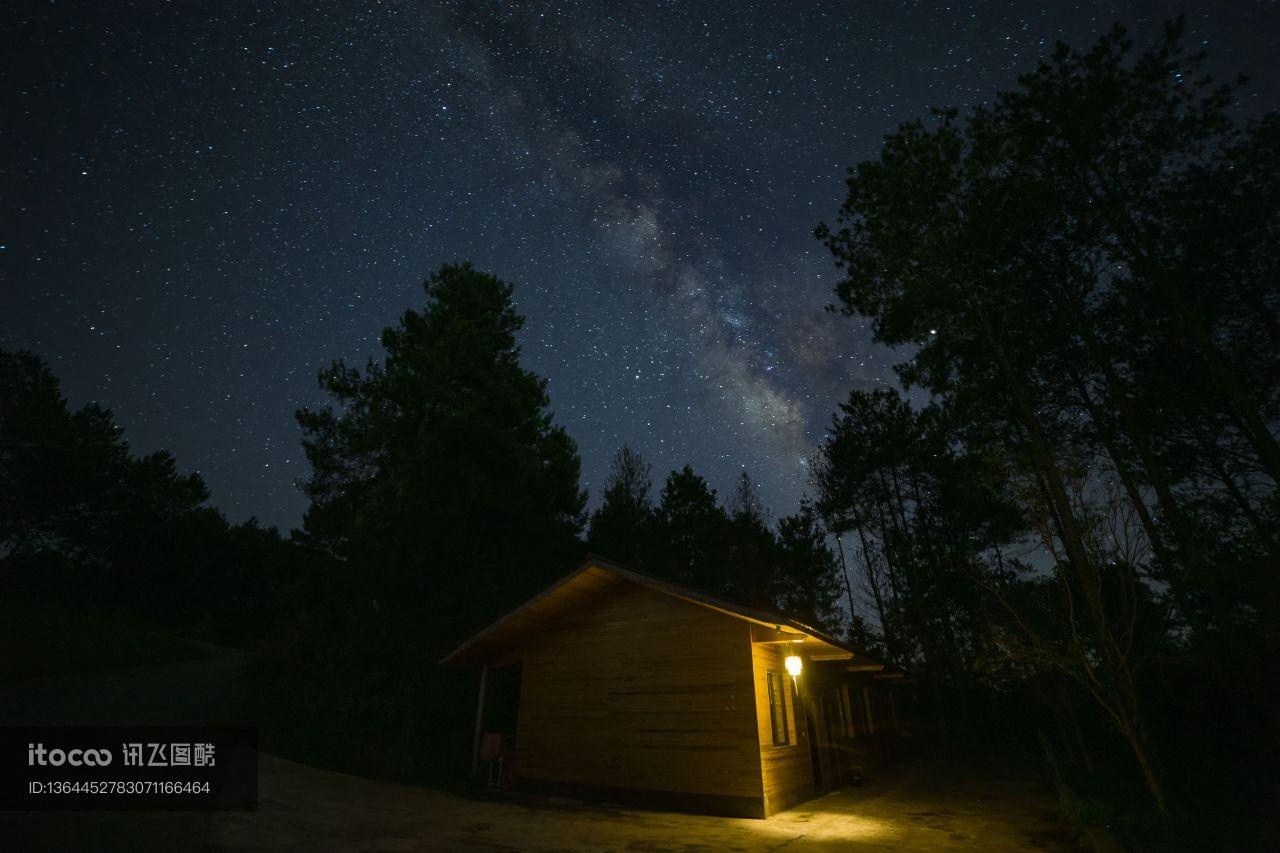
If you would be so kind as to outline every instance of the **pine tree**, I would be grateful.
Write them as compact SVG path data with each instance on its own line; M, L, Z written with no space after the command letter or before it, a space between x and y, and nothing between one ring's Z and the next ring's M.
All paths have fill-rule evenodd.
M447 644L470 627L498 615L564 571L578 553L585 497L579 486L579 459L572 439L552 421L545 381L522 367L516 336L524 321L512 304L512 286L467 264L443 266L425 282L426 309L406 311L399 323L381 334L386 357L361 372L338 361L319 378L337 405L297 413L312 474L303 486L313 501L305 519L306 535L351 567L357 606L369 607L393 628L426 630L436 642Z
M841 620L839 601L844 592L840 566L827 540L827 533L811 503L803 502L798 512L779 519L776 545L776 572L774 581L777 607L783 612L832 635L838 634Z
M648 562L656 520L656 511L650 493L652 488L651 466L636 452L625 444L615 455L612 461L610 474L606 482L601 506L592 514L588 537L589 548L598 555L643 569Z
M771 527L768 512L760 498L757 487L747 471L741 473L729 505L725 530L726 540L722 552L722 570L725 575L724 587L730 595L747 604L766 609L774 609L777 604L777 542Z
M713 594L727 594L732 589L722 559L727 519L723 510L717 503L715 491L687 465L678 471L672 471L665 481L658 509L658 532L652 570L656 574Z

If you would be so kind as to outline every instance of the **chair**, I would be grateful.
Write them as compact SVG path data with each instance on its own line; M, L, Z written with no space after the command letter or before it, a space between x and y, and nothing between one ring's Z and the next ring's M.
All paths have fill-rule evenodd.
M505 745L505 736L499 732L484 732L481 736L479 755L479 759L487 768L487 783L490 788L498 789L506 787L507 777L507 764L508 752Z

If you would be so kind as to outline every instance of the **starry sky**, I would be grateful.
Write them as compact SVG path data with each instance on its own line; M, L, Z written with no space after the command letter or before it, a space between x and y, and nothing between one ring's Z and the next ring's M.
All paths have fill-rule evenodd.
M935 105L968 105L1010 86L1060 39L1084 47L1116 20L1147 43L1165 17L1187 11L1190 43L1210 49L1216 68L1254 77L1245 109L1277 108L1280 13L1275 3L895 3L866 0L770 4L727 2L336 3L98 2L8 3L4 21L3 217L0 221L0 346L31 349L50 362L73 406L95 400L111 407L136 452L170 449L183 469L200 471L227 516L292 527L306 506L294 483L306 473L293 411L324 402L314 375L336 357L358 365L378 353L378 332L422 301L421 280L444 261L467 260L516 284L525 365L547 378L556 418L579 443L585 485L597 502L612 453L626 441L653 463L656 479L687 461L725 495L745 467L776 516L792 512L807 486L806 462L848 389L892 382L893 354L872 344L865 324L824 312L837 274L811 229L839 209L845 167L876 155L883 135Z

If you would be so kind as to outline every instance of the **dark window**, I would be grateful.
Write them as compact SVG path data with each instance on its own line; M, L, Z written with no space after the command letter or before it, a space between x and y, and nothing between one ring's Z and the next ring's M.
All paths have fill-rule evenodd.
M786 705L786 683L784 678L780 673L772 672L767 672L768 695L772 730L773 745L786 745L790 744Z

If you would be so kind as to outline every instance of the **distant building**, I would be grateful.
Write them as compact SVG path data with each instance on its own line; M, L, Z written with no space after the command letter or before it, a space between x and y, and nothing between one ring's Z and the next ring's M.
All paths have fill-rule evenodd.
M901 730L892 683L903 678L846 644L792 620L707 595L592 557L563 579L469 639L443 659L441 664L482 667L476 734L476 760L501 761L494 781L524 789L684 811L763 818L840 786L893 751ZM521 664L515 732L486 732L486 687L496 669Z

